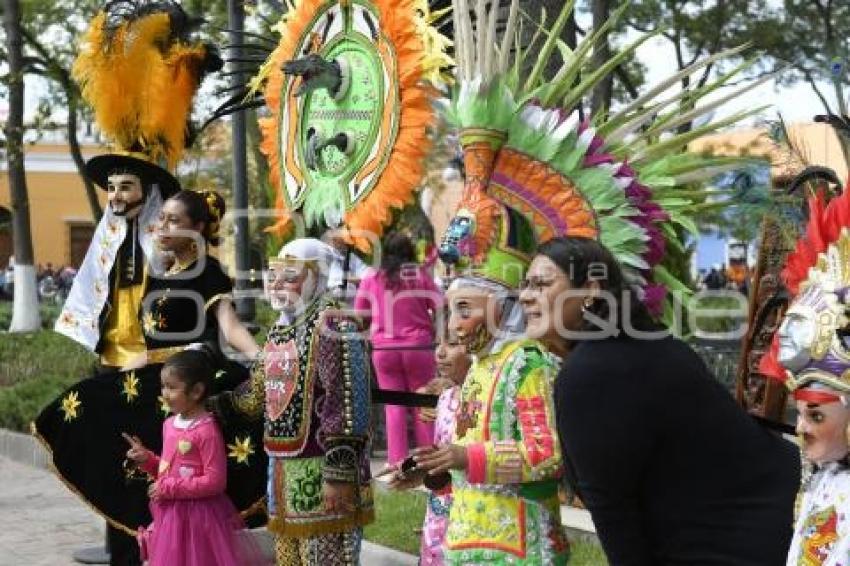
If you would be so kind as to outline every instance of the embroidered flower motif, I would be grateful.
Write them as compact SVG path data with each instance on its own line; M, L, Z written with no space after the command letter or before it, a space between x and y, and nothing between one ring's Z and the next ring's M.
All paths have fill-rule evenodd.
M61 409L64 413L64 419L66 422L70 422L78 417L77 409L83 404L78 399L78 394L76 391L72 391L63 399Z
M166 417L171 411L170 407L168 403L162 395L158 395L158 401L160 406L160 410Z
M122 387L122 394L125 396L128 403L132 403L139 394L139 381L134 372L132 371L125 376Z
M119 227L117 223L115 222L109 222L107 226L108 231L111 235L115 235L119 232Z
M144 330L147 335L151 335L158 331L167 327L165 319L160 313L155 314L149 311L143 317L142 323Z
M60 317L60 324L66 326L71 326L75 327L78 325L77 321L72 313L68 311L64 311Z
M101 297L104 293L104 288L101 282L97 281L94 285L94 290L97 296Z
M100 255L99 260L100 263L103 268L106 268L109 264L109 259L108 257L105 253Z
M238 463L242 463L249 464L249 457L254 454L254 448L251 439L248 435L244 439L240 439L237 435L233 444L228 444L227 447L230 451L228 455L229 458L233 458Z

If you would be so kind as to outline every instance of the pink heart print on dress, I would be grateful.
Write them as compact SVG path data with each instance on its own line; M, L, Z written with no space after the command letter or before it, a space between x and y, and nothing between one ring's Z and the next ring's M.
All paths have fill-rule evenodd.
M297 348L294 340L291 340L279 345L271 343L267 343L264 349L265 386L266 402L266 411L270 420L278 420L292 399L300 373Z

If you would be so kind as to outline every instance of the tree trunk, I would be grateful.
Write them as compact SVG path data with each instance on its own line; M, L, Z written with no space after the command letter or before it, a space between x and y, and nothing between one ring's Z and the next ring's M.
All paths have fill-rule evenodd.
M607 111L611 105L613 93L613 74L603 77L593 89L591 99L591 115L596 116ZM593 30L601 28L609 18L611 9L611 0L593 0L592 4ZM593 52L591 63L591 69L597 69L603 66L611 57L611 51L607 32L602 37Z
M85 168L85 163L80 146L77 133L78 125L78 104L81 95L70 74L48 51L40 41L24 27L20 31L24 40L39 54L50 71L46 76L58 82L64 91L68 107L67 132L69 146L73 161L83 182L89 204L95 224L99 221L103 213L98 197L97 190L94 184L87 174Z
M77 95L69 85L62 85L65 87L66 99L68 103L68 110L67 133L69 146L73 160L80 176L83 181L87 197L92 214L95 223L99 222L102 215L103 211L98 198L97 190L94 184L87 174L85 168L85 162L82 153L77 135L78 103Z
M18 0L3 0L3 23L5 28L9 70L9 112L5 130L7 146L8 173L13 219L13 236L15 259L13 316L9 331L16 332L34 331L40 328L40 320L36 284L28 198L24 165L23 134L24 102L24 85L22 43L20 31L20 6Z

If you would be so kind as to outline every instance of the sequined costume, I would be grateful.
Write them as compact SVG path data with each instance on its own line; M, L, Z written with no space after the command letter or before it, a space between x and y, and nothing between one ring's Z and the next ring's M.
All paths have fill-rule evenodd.
M268 494L269 529L275 533L279 565L338 564L358 564L361 527L373 520L372 488L367 456L369 417L369 371L365 342L354 334L354 322L326 312L338 306L330 300L319 296L293 322L276 324L269 332L264 351L265 363L254 366L250 382L218 400L221 410L256 416L265 412L265 448L269 457ZM322 482L345 482L356 486L355 506L350 512L328 512L325 508Z
M850 556L850 515L847 511L847 504L850 500L850 466L846 458L839 462L831 462L814 471L810 477L803 482L793 537L787 561L788 566L844 566Z

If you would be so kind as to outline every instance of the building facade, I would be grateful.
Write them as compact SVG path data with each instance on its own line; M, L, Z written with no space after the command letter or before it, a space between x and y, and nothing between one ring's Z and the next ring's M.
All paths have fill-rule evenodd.
M95 226L95 221L86 196L84 184L74 164L67 143L39 143L25 146L25 163L35 264L45 266L49 263L56 268L67 265L79 266L89 245ZM12 210L6 160L0 161L0 269L8 264L9 256L13 255L11 214ZM86 159L102 151L99 146L92 145L82 148ZM106 205L106 193L98 188L98 196L102 206Z

